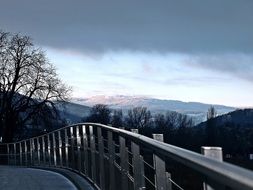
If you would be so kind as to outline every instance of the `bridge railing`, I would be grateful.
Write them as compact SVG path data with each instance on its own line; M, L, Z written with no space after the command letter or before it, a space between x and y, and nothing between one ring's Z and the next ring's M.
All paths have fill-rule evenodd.
M92 123L82 123L63 128L44 135L13 143L4 144L0 144L0 164L14 165L32 167L56 167L69 169L79 173L92 182L98 189L105 190L145 190L198 189L203 189L203 183L210 185L214 189L253 189L253 172L230 164L205 157L203 155L170 145L138 134L136 130L132 132L104 125Z

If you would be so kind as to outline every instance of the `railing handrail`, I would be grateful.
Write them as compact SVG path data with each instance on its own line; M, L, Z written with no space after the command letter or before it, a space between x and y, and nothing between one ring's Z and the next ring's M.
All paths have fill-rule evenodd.
M155 140L145 136L121 129L115 128L108 126L100 124L92 123L86 123L86 125L97 125L101 127L105 128L111 131L119 133L119 135L127 137L133 141L143 145L147 146L154 151L174 160L184 165L194 169L218 182L224 184L228 184L236 188L250 189L253 190L253 172L249 170L240 167L224 162L222 162L209 158L197 153L165 143Z
M222 184L228 185L237 189L253 189L253 172L249 170L230 164L225 162L221 162L191 151L158 141L145 136L121 129L112 127L106 125L94 123L80 123L64 127L39 136L30 138L31 139L43 137L44 136L68 128L83 125L89 126L90 125L94 126L99 127L118 134L123 137L125 137L140 145L143 145L149 148L157 154L159 154L174 160L199 172L205 176L210 178ZM29 138L25 140L20 141L13 143L4 143L7 144L11 144L20 143L29 140Z

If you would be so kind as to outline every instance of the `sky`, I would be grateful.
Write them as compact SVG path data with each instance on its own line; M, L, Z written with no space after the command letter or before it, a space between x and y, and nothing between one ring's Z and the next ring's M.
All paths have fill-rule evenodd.
M104 1L94 0L7 0L1 0L0 13L0 29L2 30L31 36L35 44L45 50L48 58L56 67L60 77L64 82L73 87L73 97L84 97L98 95L131 95L145 96L163 99L172 99L186 101L192 101L241 107L253 107L253 27L252 23L253 17L253 0L247 0L127 0L108 0Z

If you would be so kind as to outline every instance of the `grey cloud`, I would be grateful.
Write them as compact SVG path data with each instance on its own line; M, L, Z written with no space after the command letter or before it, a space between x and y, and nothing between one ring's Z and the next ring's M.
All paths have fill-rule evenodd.
M205 1L201 0L137 0L108 0L104 1L92 0L24 0L20 1L14 0L2 0L0 8L0 28L8 31L17 32L21 32L32 36L38 44L57 48L76 49L80 51L93 52L102 52L110 50L116 51L124 49L129 50L167 52L228 52L232 51L248 53L253 53L253 27L252 23L253 17L253 0L209 0Z
M204 55L192 56L188 57L185 61L185 64L188 66L201 68L216 71L223 73L227 73L236 77L247 80L251 82L253 81L253 54L229 54L217 55L213 55L207 54L209 55Z
M114 77L119 79L120 80L124 79L136 81L144 82L150 85L164 85L169 86L182 85L195 86L203 85L208 83L208 85L215 85L221 81L222 80L228 80L228 78L224 77L197 77L199 76L193 77L166 77L162 79L160 79L149 77L148 78L143 76L135 76L127 74L119 73L121 74L113 73L108 73L103 76L105 76Z
M208 84L210 86L215 86L220 83L221 80L227 80L226 78L210 77L199 77L195 76L197 77L189 77L181 78L183 77L178 78L174 77L176 78L165 79L167 80L163 81L163 84L168 85L184 85L198 87L201 85L205 85Z

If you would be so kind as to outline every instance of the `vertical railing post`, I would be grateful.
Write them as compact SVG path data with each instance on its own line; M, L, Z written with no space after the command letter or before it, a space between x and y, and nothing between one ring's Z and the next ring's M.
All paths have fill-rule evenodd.
M16 147L16 143L14 143L13 146L14 160L14 165L17 165L17 154Z
M7 162L9 166L10 164L10 144L8 142L7 147Z
M43 165L46 165L46 158L45 145L45 136L43 136L41 137L42 145L42 151L43 161Z
M80 130L79 126L76 126L76 132L77 146L77 159L78 159L77 163L78 167L77 168L80 173L81 171L81 153L80 148L81 150L81 144L80 131L78 130Z
M92 175L92 179L95 183L97 181L96 178L96 165L95 150L96 152L95 139L94 134L93 127L91 124L89 127L90 140L91 156L91 167Z
M153 158L154 162L155 172L155 181L156 189L159 190L165 190L166 188L166 167L164 159L159 156L154 154ZM153 134L153 138L158 141L163 142L163 134Z
M55 132L53 132L52 135L53 151L53 156L54 166L57 166L57 162L56 151L56 143L55 136Z
M170 173L166 172L166 165L164 160L156 156L154 156L154 160L156 160L156 162L154 162L157 169L156 170L157 174L156 175L156 180L159 185L158 186L160 187L157 187L158 189L163 187L164 183L166 187L166 190L172 190L171 175ZM156 140L161 141L159 142L164 142L164 139L163 134L153 134L153 138ZM165 182L163 178L159 177L159 175L163 175L165 171ZM158 178L160 179L157 179Z
M208 147L202 146L201 149L201 154L202 154L207 157L217 160L222 162L223 161L223 157L222 148L220 147ZM215 188L217 185L218 189L225 189L225 188L220 186L219 184L214 184L216 183L211 181L207 179L205 180L207 181L203 183L203 189L206 190L213 190L217 188Z
M20 164L18 165L22 166L23 164L23 159L22 146L22 142L20 142L19 145L19 150L20 160Z
M116 190L115 183L115 168L114 164L115 158L115 144L113 140L113 135L111 131L108 131L108 141L109 157L109 165L110 177L110 181L109 185L110 183L109 189L112 190Z
M59 154L60 166L62 167L63 166L62 155L62 144L61 131L58 131L58 140L59 150Z
M65 142L64 144L65 148L65 166L68 167L69 167L69 163L68 152L69 142L68 144L69 140L68 137L68 133L67 129L64 130Z
M88 159L89 161L88 156L88 140L86 130L86 126L84 125L82 125L82 135L83 145L84 161L84 172L88 177L88 170L89 172L88 168L89 166Z
M32 165L35 165L35 150L36 152L35 147L35 140L36 139L32 138L32 154L33 156Z
M40 150L41 152L41 148L39 138L36 138L37 146L37 151L38 161L38 165L40 165L41 161L40 156L41 158Z
M125 138L120 136L119 138L120 142L120 158L121 174L121 189L124 190L128 190L128 175L129 171L128 158L127 160L128 156L128 151L127 153Z
M28 151L27 146L27 142L25 139L24 144L25 158L25 164L27 167L28 163Z
M172 190L172 186L171 177L171 173L167 172L166 173L166 190Z
M74 145L75 147L74 140L75 140L74 137L74 133L73 129L74 131L73 127L70 127L70 136L71 140L70 138L71 146L70 144L71 148L70 146L71 150L71 165L72 169L75 169L75 153L74 150L75 152L75 148Z
M104 159L104 140L102 135L102 131L100 127L97 128L98 140L99 155L100 177L100 188L101 190L105 190L105 176Z
M36 138L33 138L33 165L37 165L37 147Z
M132 161L133 169L134 186L134 190L140 190L145 189L144 169L144 165L142 157L140 154L140 149L139 145L133 142L131 142L131 151L133 155ZM134 133L138 133L138 129L132 129L130 130Z
M48 159L49 163L48 163L50 167L51 165L51 146L50 137L48 133L47 135L47 141L48 149L47 147L48 155Z
M30 159L30 164L33 165L33 159L34 145L34 140L32 137L30 140L30 157L31 161Z

